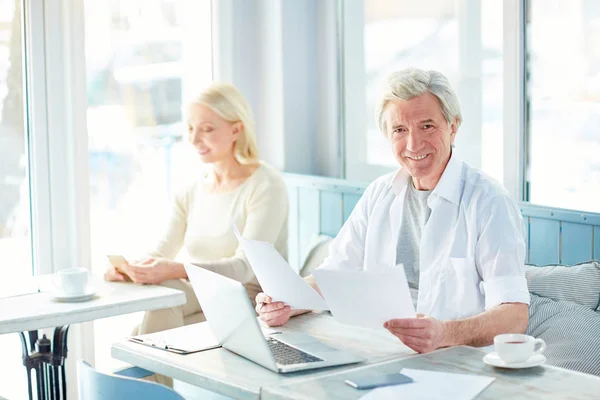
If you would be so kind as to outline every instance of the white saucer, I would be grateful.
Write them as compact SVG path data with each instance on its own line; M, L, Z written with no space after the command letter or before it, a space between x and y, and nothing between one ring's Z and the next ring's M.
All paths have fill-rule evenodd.
M542 354L537 354L532 356L527 360L522 362L516 363L507 363L501 359L495 352L487 354L483 357L483 361L487 364L497 367L514 369L525 368L529 368L533 367L538 366L546 362L546 357Z
M73 295L71 294L66 294L56 288L54 290L52 293L52 296L55 301L62 302L81 302L86 301L92 299L97 292L96 288L92 287L93 286L88 286L83 293Z

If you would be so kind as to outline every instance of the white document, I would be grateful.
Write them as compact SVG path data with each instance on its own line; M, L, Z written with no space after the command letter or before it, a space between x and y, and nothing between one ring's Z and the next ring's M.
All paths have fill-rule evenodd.
M274 301L281 301L296 309L319 310L328 310L327 305L321 296L292 269L287 262L275 248L272 244L243 238L234 223L233 229L258 281L264 292L270 296Z
M495 380L495 378L482 376L439 372L403 368L401 373L412 378L414 382L410 383L378 388L371 391L360 399L367 400L408 399L415 400L445 400L449 399L456 400L472 400L489 385Z
M220 346L207 322L193 324L154 333L128 337L127 339L133 342L173 352L184 354L221 347Z
M384 329L383 324L391 319L408 318L414 318L416 314L402 264L394 268L383 271L350 271L330 269L318 269L313 272L318 287L330 308L332 315L341 323L377 329Z

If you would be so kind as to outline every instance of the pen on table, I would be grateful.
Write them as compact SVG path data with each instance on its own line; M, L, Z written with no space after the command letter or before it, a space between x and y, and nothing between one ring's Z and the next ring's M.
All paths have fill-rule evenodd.
M142 339L138 338L134 338L136 341L156 347L164 349L168 349L168 345L163 341L157 341L147 338Z

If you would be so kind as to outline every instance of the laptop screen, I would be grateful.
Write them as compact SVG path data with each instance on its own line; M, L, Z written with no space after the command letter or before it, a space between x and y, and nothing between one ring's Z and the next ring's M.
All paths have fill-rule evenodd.
M278 370L274 359L263 334L245 288L241 283L218 274L193 265L186 264L185 268L198 300L215 337L223 347L274 371Z

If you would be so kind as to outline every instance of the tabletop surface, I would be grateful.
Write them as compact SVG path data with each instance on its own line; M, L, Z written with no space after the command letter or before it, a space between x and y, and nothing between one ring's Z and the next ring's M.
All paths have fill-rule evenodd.
M432 353L410 357L355 369L276 386L262 388L261 399L269 400L292 399L296 400L315 399L357 399L368 392L355 389L345 384L344 380L388 373L399 372L402 368L406 368L494 377L495 381L477 396L476 400L523 399L542 399L547 400L570 399L591 400L600 398L600 377L545 365L526 369L506 369L491 367L481 360L486 353L476 348L461 346L436 351Z
M187 355L180 355L133 343L125 340L113 344L112 351L113 357L137 366L213 391L235 398L259 398L261 387L291 383L299 379L322 376L338 371L401 357L407 357L415 353L384 329L378 331L340 324L328 314L310 313L293 318L284 326L276 329L286 332L299 331L309 333L327 344L365 357L368 361L358 364L285 374L278 374L221 348Z
M73 324L108 317L142 311L174 307L185 303L185 294L180 291L165 287L150 285L141 285L130 283L105 282L98 278L93 279L93 286L97 291L91 300L80 302L60 302L54 299L49 275L36 277L41 292L8 297L0 298L0 334L26 331Z

